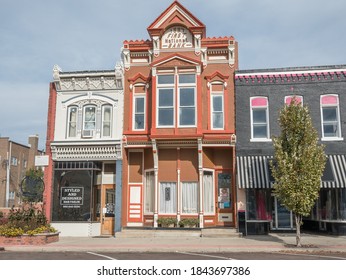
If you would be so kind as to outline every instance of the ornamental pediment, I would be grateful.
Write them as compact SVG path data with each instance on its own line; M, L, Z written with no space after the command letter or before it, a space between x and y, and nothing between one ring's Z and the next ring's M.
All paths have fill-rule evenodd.
M184 66L191 66L195 67L201 65L201 62L197 60L191 59L191 58L179 55L176 54L157 61L151 64L153 65L150 66L155 67L165 67Z

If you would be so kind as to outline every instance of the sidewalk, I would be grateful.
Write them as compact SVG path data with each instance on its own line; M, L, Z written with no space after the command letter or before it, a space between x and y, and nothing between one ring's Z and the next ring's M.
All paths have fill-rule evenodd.
M60 237L58 242L37 246L31 245L23 246L15 245L11 246L5 245L0 245L6 251L39 251L46 252L69 251L96 251L103 252L107 251L120 252L172 252L176 251L195 252L260 252L283 251L289 251L294 250L314 252L322 251L329 252L346 252L346 236L315 235L306 233L302 234L302 248L295 248L295 233L272 233L268 235L263 235L227 238L200 238L196 237L175 239L171 238L126 238L104 237Z

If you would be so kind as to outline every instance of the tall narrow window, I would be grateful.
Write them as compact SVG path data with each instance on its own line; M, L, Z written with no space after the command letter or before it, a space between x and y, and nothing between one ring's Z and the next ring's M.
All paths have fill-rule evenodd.
M224 127L224 105L223 84L219 83L217 83L211 85L211 123L212 129L223 129Z
M93 137L96 127L96 106L86 106L84 107L83 118L83 127L82 136L86 138Z
M146 172L145 189L145 192L144 197L145 205L144 212L147 213L153 213L154 211L154 205L155 199L154 201L155 181L154 172L152 171L148 172Z
M176 203L177 203L176 183L174 182L161 182L160 185L160 205L159 210L160 208L160 213L167 213L171 214L176 213L177 207Z
M145 85L141 84L139 85L135 85L133 88L133 117L132 121L133 125L133 130L144 130L145 128L145 122L146 100L145 96L146 94L146 89Z
M337 95L325 95L321 96L321 108L322 130L322 138L327 139L336 139L341 138L340 120L339 109L339 99Z
M72 106L68 108L68 137L76 137L77 131L77 106Z
M182 185L182 213L190 214L197 213L198 209L197 208L198 202L197 204L198 199L197 184L196 182L183 182Z
M174 126L174 74L170 75L161 75L157 76L158 92L158 110L157 119L158 117L157 123L158 127L170 127Z
M196 126L196 113L195 80L195 74L180 74L179 77L179 126Z
M215 210L214 205L215 204L214 199L214 190L213 177L213 173L209 171L205 171L203 177L203 209L205 214L214 214Z
M112 107L109 105L105 105L104 107L103 105L103 110L102 127L102 133L103 137L110 137L111 135L111 129L112 111Z
M251 138L254 140L267 140L270 138L269 135L269 131L268 110L268 101L266 97L254 97L250 99L251 105L251 125L252 123Z

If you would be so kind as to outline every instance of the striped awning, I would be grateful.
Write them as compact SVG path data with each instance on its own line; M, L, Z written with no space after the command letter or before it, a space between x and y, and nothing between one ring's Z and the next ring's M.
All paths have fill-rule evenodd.
M270 188L273 180L271 177L270 172L269 160L273 158L272 156L237 156L237 184L238 188Z
M238 188L270 188L272 185L274 180L271 173L269 162L274 156L237 156L237 184ZM346 155L329 155L322 178L321 187L324 188L346 188Z
M322 180L321 187L324 188L346 188L346 155L329 155L326 164L323 176L322 175Z

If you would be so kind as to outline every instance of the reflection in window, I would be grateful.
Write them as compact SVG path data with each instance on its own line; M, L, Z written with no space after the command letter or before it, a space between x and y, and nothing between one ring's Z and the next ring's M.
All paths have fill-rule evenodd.
M159 210L160 208L160 213L176 213L177 208L176 201L177 201L176 184L175 182L161 182L160 185L160 203Z
M223 129L224 127L224 103L223 84L212 84L211 87L211 116L212 120L211 121L212 129Z

